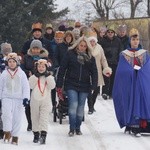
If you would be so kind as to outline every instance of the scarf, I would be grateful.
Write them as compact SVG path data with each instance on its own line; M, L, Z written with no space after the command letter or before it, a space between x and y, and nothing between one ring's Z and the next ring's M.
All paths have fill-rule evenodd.
M87 62L90 61L90 57L84 52L81 52L77 51L78 57L77 55L77 60L80 64L84 65L86 61Z

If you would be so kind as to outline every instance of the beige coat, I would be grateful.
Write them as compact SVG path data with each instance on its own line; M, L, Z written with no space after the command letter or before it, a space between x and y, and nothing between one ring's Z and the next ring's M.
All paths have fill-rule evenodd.
M33 131L48 131L49 114L51 109L51 90L55 88L55 82L54 77L50 75L51 76L46 77L42 76L40 78L40 83L41 91L43 91L44 87L46 87L45 88L43 96L39 89L38 82L38 78L34 75L32 75L29 79L30 88L32 89L31 96L31 100L30 104L31 108L31 112L32 128ZM45 86L45 82L47 82L46 86Z
M104 81L103 76L102 74L106 75L107 73L111 74L112 72L111 68L108 67L108 64L103 50L101 46L97 43L93 48L91 52L93 57L95 58L98 72L98 86L104 85Z

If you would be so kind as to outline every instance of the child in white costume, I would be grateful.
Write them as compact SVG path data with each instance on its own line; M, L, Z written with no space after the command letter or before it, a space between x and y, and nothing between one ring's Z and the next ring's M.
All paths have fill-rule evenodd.
M37 144L40 139L40 144L45 144L46 137L48 129L49 115L51 108L51 90L55 88L55 81L53 76L47 71L48 65L47 60L41 59L37 61L35 65L35 73L29 78L29 82L31 90L32 90L31 95L31 104L30 102L31 111L32 129L34 136L33 142Z
M25 74L19 66L20 58L16 53L9 53L6 59L8 67L7 69L3 71L0 77L0 98L2 101L2 116L4 135L4 140L5 142L9 142L12 136L12 144L18 144L18 137L20 133L22 116L23 116L23 110L24 112L23 105L27 105L29 98L30 100L30 90L29 83Z

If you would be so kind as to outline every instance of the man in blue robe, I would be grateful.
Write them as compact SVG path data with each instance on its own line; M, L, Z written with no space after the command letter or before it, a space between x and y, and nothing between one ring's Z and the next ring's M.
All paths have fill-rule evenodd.
M118 122L121 128L126 127L125 132L128 131L133 131L131 132L135 134L135 136L140 136L141 134L140 133L143 129L148 127L148 125L150 118L150 94L149 90L150 84L150 58L147 51L143 49L139 46L139 34L137 30L133 28L130 32L130 44L129 48L121 52L115 78L115 80L113 88L113 98L115 111Z

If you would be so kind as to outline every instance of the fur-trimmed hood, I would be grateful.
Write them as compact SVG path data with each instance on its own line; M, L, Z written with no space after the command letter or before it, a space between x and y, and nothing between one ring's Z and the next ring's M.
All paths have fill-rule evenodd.
M91 46L90 42L88 40L85 36L80 37L76 42L75 40L75 42L71 47L70 46L68 50L75 49L76 49L79 44L81 41L85 41L87 44L87 52L91 59L92 55L93 48Z
M40 52L40 53L39 57L44 58L44 57L48 57L48 53L49 54L47 50L43 48ZM28 55L33 56L32 52L30 51L33 49L29 49L27 53Z

